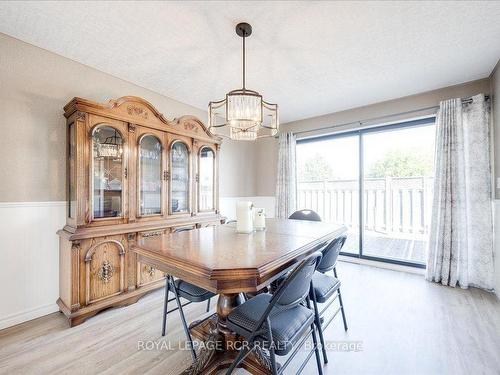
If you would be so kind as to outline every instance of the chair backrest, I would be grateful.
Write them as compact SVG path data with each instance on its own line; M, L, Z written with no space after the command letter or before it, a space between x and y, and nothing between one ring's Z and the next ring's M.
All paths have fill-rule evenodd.
M301 220L312 221L321 221L321 218L315 211L307 209L302 209L304 210L295 211L291 216L290 214L289 219Z
M189 227L181 227L174 229L173 233L177 233L187 231L193 230L195 228Z
M321 252L317 251L300 262L298 266L292 271L289 274L285 280L281 284L275 293L269 304L277 304L286 307L293 307L303 301L309 293L311 280L314 273L321 260L322 256Z
M322 250L322 258L320 263L317 269L318 271L323 273L332 270L336 265L337 259L342 248L348 236L343 235L335 239L328 245Z

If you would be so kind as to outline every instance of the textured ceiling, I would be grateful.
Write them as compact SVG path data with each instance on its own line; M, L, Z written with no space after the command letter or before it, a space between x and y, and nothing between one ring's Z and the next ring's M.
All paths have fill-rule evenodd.
M413 94L481 78L487 77L500 57L500 2L249 2L117 2L11 2L0 2L0 31L9 35L189 104L206 110L209 101L222 99L227 91L241 87L241 39L234 34L234 24L243 21L251 23L254 31L247 43L247 87L262 92L266 101L279 103L282 122L324 114Z

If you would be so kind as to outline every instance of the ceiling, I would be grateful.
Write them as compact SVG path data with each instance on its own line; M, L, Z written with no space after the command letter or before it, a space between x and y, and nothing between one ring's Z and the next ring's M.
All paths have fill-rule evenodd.
M234 33L234 26L241 21L250 22L254 32L247 42L247 88L260 91L266 101L279 103L282 123L396 98L486 77L490 74L500 56L500 2L327 2L323 1L265 2L145 2L120 1L98 2L0 2L0 31L9 35L199 108L206 109L209 101L223 99L226 92L241 86L241 39Z

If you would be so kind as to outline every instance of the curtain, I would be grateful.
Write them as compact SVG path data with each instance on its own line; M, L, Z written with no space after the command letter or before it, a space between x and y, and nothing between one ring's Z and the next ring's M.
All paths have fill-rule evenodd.
M490 157L489 103L482 94L473 97L469 104L462 103L462 99L453 99L441 102L436 121L436 163L433 204L427 262L426 279L447 285L465 288L472 286L493 290L493 227L491 193L492 187Z
M279 137L278 169L277 174L276 201L276 218L287 218L295 211L296 199L296 136L292 133L281 133Z

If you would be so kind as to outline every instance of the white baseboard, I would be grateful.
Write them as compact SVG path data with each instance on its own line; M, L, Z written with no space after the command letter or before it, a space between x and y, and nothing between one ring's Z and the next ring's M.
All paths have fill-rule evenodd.
M51 304L34 308L9 316L5 317L0 320L0 330L31 320L53 313L59 311L58 305L54 303Z
M387 262L377 261L359 258L349 256L339 255L339 261L357 264L366 265L386 269L411 273L416 274L423 275L425 274L425 270L421 268L407 266L389 263Z

